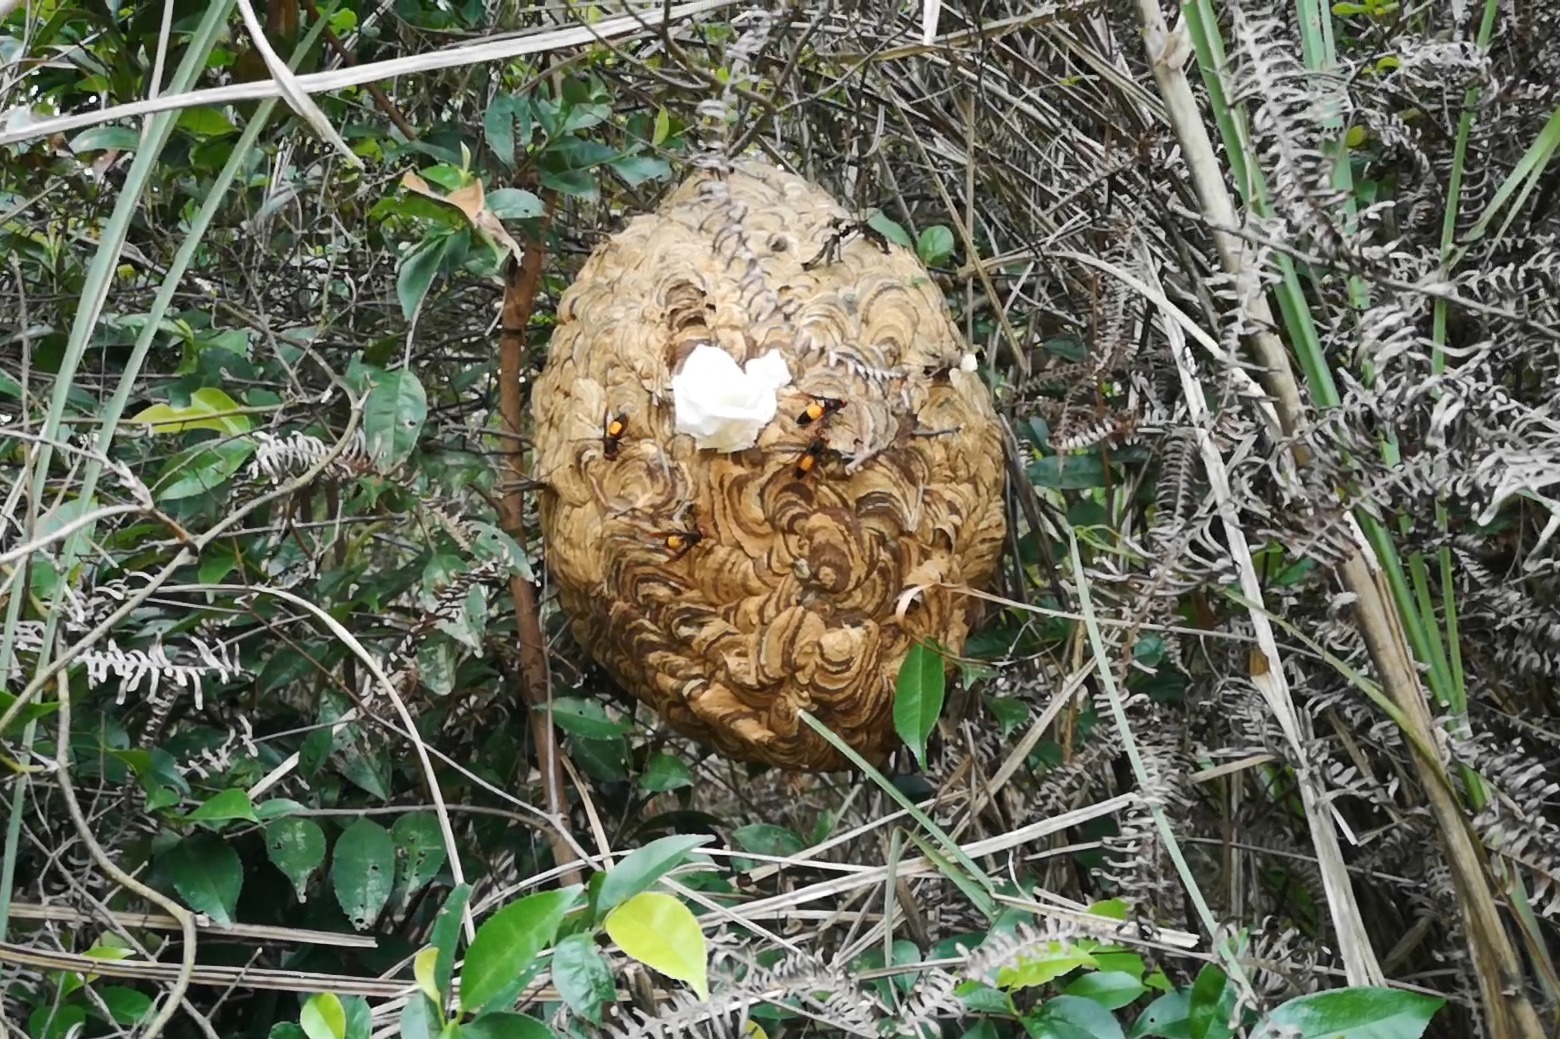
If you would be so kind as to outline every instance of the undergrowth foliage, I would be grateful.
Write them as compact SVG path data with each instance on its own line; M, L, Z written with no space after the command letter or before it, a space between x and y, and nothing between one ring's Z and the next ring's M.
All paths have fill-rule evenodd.
M1552 1018L1560 869L1555 693L1560 677L1560 16L1546 4L1190 2L1176 32L1215 35L1225 60L1186 66L1241 220L1215 227L1142 47L1141 3L943 4L934 47L919 48L920 10L717 4L623 35L312 95L355 161L280 108L248 100L183 108L160 147L130 118L29 136L31 122L148 96L154 66L165 91L267 78L236 14L130 3L117 16L23 4L0 22L0 724L4 1036L146 1028L176 1035L433 1035L481 971L508 973L469 1014L522 1012L559 1035L974 1035L1155 1035L1218 1019L1246 1034L1285 1034L1300 999L1336 998L1354 970L1337 921L1357 918L1379 975L1362 1004L1317 1003L1336 1023L1398 1018L1393 1035L1519 1035L1491 1027L1460 890L1412 739L1374 693L1384 678L1341 568L1363 549L1398 606L1455 792L1528 965L1511 986ZM800 778L738 767L663 731L582 657L551 601L529 491L501 478L503 455L524 445L500 421L497 346L509 243L545 253L520 379L541 368L557 299L594 245L716 149L758 153L813 177L892 240L914 247L946 291L1010 429L1011 544L999 596L962 659L923 771ZM370 5L269 5L274 48L320 71L622 15L506 4ZM524 697L512 581L538 586L555 738L568 763L565 814L553 815ZM1307 377L1310 407L1284 417L1249 344L1274 331ZM1246 598L1234 528L1249 546L1262 604ZM1236 277L1218 257L1220 232L1250 248ZM692 836L653 863L621 856ZM1300 15L1315 8L1329 27L1321 45ZM1267 616L1280 652L1260 652ZM518 527L501 505L524 495Z

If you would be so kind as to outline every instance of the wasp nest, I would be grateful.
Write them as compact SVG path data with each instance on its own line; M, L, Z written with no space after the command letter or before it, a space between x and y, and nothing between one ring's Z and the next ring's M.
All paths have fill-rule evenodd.
M913 254L869 232L814 184L768 165L743 163L726 173L703 170L596 250L560 302L549 359L533 390L536 463L547 561L576 636L614 678L678 729L731 757L809 771L842 768L846 760L798 717L807 710L873 763L882 763L896 742L892 718L896 673L914 642L928 638L959 652L978 603L959 589L990 579L1004 539L1002 444L992 402L932 280Z

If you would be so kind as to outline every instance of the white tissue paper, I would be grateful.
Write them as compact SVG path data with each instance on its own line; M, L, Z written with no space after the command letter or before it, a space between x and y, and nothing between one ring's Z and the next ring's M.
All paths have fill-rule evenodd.
M710 345L697 346L672 381L676 432L693 436L697 447L730 453L753 447L763 427L774 418L777 410L777 390L791 382L791 372L778 349L748 361L744 370L723 349Z

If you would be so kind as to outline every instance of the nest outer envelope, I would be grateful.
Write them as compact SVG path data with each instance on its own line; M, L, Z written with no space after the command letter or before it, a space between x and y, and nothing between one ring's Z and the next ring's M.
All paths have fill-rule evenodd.
M837 229L852 216L810 182L764 163L740 163L726 175L702 170L595 250L560 301L547 364L533 387L534 449L547 562L575 636L614 678L676 729L734 758L812 772L847 767L849 763L797 715L808 710L875 765L895 747L893 704L898 668L917 639L934 639L952 653L961 651L979 603L952 586L982 587L993 575L1005 537L1002 441L990 395L977 374L959 368L965 349L941 293L911 251ZM671 380L692 349L706 343L726 350L740 365L775 348L783 352L793 378L754 447L733 454L700 449L674 429ZM812 424L797 420L819 398L844 404ZM901 592L927 585L910 611L895 619ZM608 436L608 424L625 415L620 437ZM810 446L817 464L801 472Z

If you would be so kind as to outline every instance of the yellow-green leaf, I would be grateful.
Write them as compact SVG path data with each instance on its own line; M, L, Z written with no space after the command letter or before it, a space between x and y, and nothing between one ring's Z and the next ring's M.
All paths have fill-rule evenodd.
M156 435L181 433L193 429L208 429L219 433L233 435L249 431L252 423L247 415L237 413L241 406L220 388L207 387L194 391L187 406L178 407L165 403L152 405L131 417L128 421L148 426L148 432Z
M420 950L413 958L414 977L418 987L436 1005L442 1007L445 1003L439 992L436 977L436 967L439 951L435 946L427 946Z
M333 993L327 992L311 996L301 1009L299 1025L309 1039L344 1039L346 1032L346 1012L340 998Z
M642 892L622 903L607 916L603 926L609 937L630 957L669 977L687 982L702 999L708 999L706 938L692 912L680 901L671 895L659 892Z

